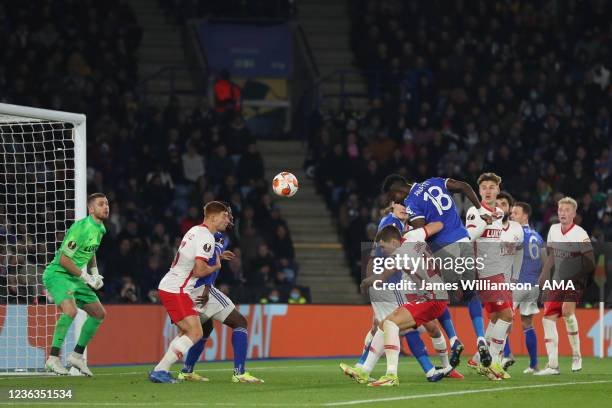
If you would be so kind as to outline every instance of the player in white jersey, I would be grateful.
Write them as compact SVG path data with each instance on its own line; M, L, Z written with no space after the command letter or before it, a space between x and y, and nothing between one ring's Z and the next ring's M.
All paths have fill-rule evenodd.
M479 284L485 287L477 292L489 315L490 322L485 333L485 337L488 344L491 357L491 362L480 359L481 365L478 370L490 379L495 380L509 377L501 365L501 356L506 338L511 326L513 314L512 307L512 294L510 290L499 290L495 286L508 283L507 261L503 255L505 246L502 241L504 211L496 206L496 201L500 191L501 177L493 173L484 173L478 179L479 190L482 201L481 205L486 211L485 215L491 216L491 224L482 219L482 212L472 206L468 211L466 217L466 227L474 244L474 250L476 258L481 260L482 268L477 270L477 279ZM478 366L476 362L482 354L480 353L467 363L474 368Z
M436 319L445 311L448 301L448 293L444 286L444 282L439 272L435 269L429 268L423 265L423 260L433 256L425 241L428 235L427 227L438 225L438 230L442 225L438 222L428 224L425 228L412 229L402 237L397 229L390 227L386 227L377 234L376 240L385 254L392 256L397 255L421 262L412 262L414 270L408 270L408 275L419 291L419 299L414 301L405 303L384 319L372 340L372 348L379 350L384 349L387 362L387 370L385 375L368 386L397 386L399 382L397 370L400 347L399 333L408 330L417 328L423 324L430 332L437 324ZM383 282L397 270L393 269L386 269L378 278ZM453 368L449 366L441 370L433 370L436 376L446 376ZM363 281L362 286L373 284L377 277L371 277ZM436 285L435 287L426 285Z
M149 379L153 382L162 383L173 383L177 381L168 373L171 365L180 359L203 335L201 323L193 302L188 293L197 278L209 275L220 269L221 265L219 256L215 265L208 265L208 260L213 256L215 248L215 240L213 234L224 231L230 222L228 211L224 204L213 200L204 206L204 223L193 227L185 234L170 268L159 284L158 289L160 299L172 321L179 329L178 335L172 340L163 358L149 375Z
M551 226L547 239L547 256L544 263L540 280L540 286L546 290L545 282L550 278L551 271L554 265L553 281L567 283L566 290L558 290L548 291L546 298L543 324L548 360L548 366L534 375L559 375L558 356L558 334L556 324L558 317L563 316L566 326L569 342L573 351L572 372L580 371L582 367L578 321L575 314L576 304L582 292L586 276L592 272L595 264L592 246L589 236L585 230L574 223L577 209L577 203L573 198L565 197L558 201L558 216L560 222ZM569 281L576 289L570 291Z
M506 274L506 282L517 282L522 267L523 259L523 248L524 232L521 225L517 222L510 219L511 210L514 205L514 198L508 193L503 191L498 194L496 202L497 207L503 211L504 215L502 219L501 256L504 263L503 268ZM501 359L501 364L504 370L514 364L514 359L511 355L506 358ZM513 306L511 310L513 315L514 310ZM505 344L508 340L506 335ZM511 293L512 297L515 294Z

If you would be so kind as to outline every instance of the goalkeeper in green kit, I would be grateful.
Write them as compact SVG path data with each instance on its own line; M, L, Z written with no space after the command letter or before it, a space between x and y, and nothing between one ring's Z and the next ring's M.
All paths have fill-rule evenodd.
M106 230L103 221L109 217L109 205L106 196L101 193L95 193L87 197L87 204L89 216L73 223L67 232L60 247L53 260L46 268L43 277L44 285L56 304L60 308L62 313L56 324L49 358L46 363L46 369L60 375L67 375L68 371L62 364L59 356L61 348L67 333L77 313L77 307L82 309L89 314L81 329L76 347L67 360L70 366L74 367L87 376L93 375L89 369L83 356L84 350L97 331L105 316L105 310L94 291L100 289L103 285L103 277L98 273L95 253ZM91 273L81 270L85 265Z

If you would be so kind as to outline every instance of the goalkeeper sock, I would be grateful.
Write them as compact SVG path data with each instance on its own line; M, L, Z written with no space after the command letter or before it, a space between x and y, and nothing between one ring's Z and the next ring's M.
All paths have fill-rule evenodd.
M444 336L440 335L440 337L436 338L431 338L433 346L440 358L441 362L441 366L444 368L450 366L449 358L446 345L446 341Z
M417 360L426 375L434 367L430 360L424 343L422 340L418 331L411 331L405 334L405 338L408 344L410 350L413 355Z
M245 364L247 352L248 340L248 333L247 328L239 327L234 329L232 335L232 343L234 355L234 375L239 375L244 374L245 370Z
M558 368L558 334L556 325L556 321L551 320L543 317L542 322L544 330L545 342L548 358L548 366L552 368Z
M357 364L356 363L356 367L361 368L362 368L367 358L372 340L373 336L371 330L370 330L365 338L364 343L364 348L361 356Z
M77 347L75 347L75 352L80 352L77 350L81 350L80 355L96 333L103 320L99 319L89 316L85 321L82 327L77 343Z
M190 348L185 361L184 366L182 370L183 373L193 373L195 365L199 359L205 347L206 342L208 338L202 338L197 342Z
M580 346L579 329L578 322L575 314L569 315L571 316L564 317L569 342L573 352L573 356L581 356Z
M384 333L382 330L378 329L374 335L370 343L369 353L364 363L362 368L365 372L369 374L373 369L376 364L382 355L384 351Z
M484 321L483 319L482 306L478 297L479 296L473 296L470 300L468 306L469 312L473 327L477 337L485 337Z
M448 308L446 308L442 315L437 319L441 324L446 334L450 341L451 346L453 344L456 338L456 332Z
M55 356L59 356L59 352L64 342L67 333L74 319L70 316L66 314L62 314L57 321L54 332L53 337L52 344L51 355Z
M387 363L387 368L386 375L397 375L397 371L400 347L399 328L396 323L386 319L383 324L384 336L384 346Z

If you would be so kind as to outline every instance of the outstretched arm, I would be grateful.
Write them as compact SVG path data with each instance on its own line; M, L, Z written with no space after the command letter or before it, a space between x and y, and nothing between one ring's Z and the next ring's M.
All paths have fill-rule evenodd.
M446 186L448 190L454 193L457 192L463 193L472 203L477 209L480 209L481 205L479 200L476 194L472 188L468 183L449 178L446 182Z

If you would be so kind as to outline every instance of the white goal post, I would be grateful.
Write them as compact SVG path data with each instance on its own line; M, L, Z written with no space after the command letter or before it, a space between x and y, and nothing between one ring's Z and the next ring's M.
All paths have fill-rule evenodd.
M44 364L50 348L54 328L59 309L50 302L42 284L42 272L52 259L66 231L73 222L86 216L87 181L86 176L86 115L0 103L0 374L31 374L44 372ZM79 311L76 321L67 336L62 351L62 356L74 346L84 318L84 311Z

